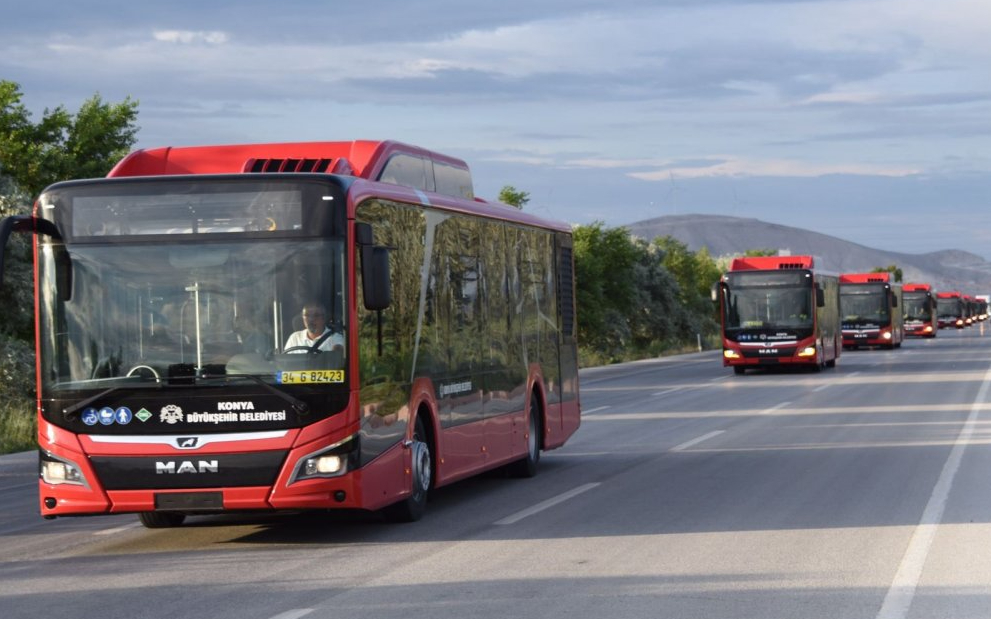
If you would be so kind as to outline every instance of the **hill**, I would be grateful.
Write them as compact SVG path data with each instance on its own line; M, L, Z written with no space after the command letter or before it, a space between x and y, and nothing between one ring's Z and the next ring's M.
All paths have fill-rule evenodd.
M704 247L715 257L734 256L753 249L768 249L787 250L792 254L811 254L818 258L823 269L836 272L862 272L894 264L902 269L905 282L931 282L937 290L959 290L968 294L991 294L991 263L972 253L955 250L949 250L920 254L910 254L879 250L808 230L765 222L757 219L712 215L671 215L637 222L624 226L634 236L651 239L661 236L673 236L695 251Z

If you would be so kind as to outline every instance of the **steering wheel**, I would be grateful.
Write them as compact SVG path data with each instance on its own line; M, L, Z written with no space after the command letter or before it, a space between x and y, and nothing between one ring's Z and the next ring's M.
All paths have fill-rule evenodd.
M160 381L160 376L155 369L147 365L137 365L130 369L126 375L128 378L136 375L145 378L153 378Z
M325 351L313 346L294 346L283 350L283 353L287 353L300 352L304 351L310 354L319 354Z

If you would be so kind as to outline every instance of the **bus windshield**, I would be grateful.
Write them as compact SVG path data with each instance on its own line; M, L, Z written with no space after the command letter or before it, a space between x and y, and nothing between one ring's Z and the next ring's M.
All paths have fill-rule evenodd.
M316 377L324 382L343 383L346 292L346 258L343 225L315 226L324 232L321 239L302 235L305 191L269 191L261 230L248 223L258 220L259 192L227 186L213 187L179 201L174 192L163 191L161 201L146 187L129 202L126 188L111 197L73 194L71 188L48 202L63 208L56 216L69 232L65 245L47 239L39 250L39 299L42 340L39 364L44 391L156 386L168 381L207 385L211 379L245 375L269 383L292 382L291 376L307 371L335 372ZM304 308L322 317L328 337L309 348L289 345L290 336L303 329ZM118 217L110 217L101 205L111 203Z
M959 298L942 298L937 300L937 306L938 316L941 318L957 318L963 316L962 303Z
M806 271L793 272L741 272L728 274L725 313L726 332L745 330L756 330L767 332L783 329L793 332L813 329L813 314L811 277Z
M904 310L904 318L911 320L931 320L933 317L931 311L930 300L928 293L904 293L903 298Z
M846 285L840 284L840 303L843 326L851 326L873 324L887 324L891 321L888 305L888 290L882 284L862 284Z

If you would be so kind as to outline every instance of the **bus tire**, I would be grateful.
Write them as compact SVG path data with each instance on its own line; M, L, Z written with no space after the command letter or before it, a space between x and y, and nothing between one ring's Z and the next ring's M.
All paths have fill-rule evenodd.
M508 468L509 474L514 477L523 478L531 478L537 475L540 458L540 452L542 441L540 409L535 392L532 396L527 417L526 455L521 459L511 463Z
M186 515L181 513L171 512L140 512L138 515L140 521L143 526L150 529L171 528L181 526L185 519Z
M411 494L404 499L385 508L384 513L387 519L392 522L401 523L415 522L421 518L425 512L429 490L433 481L433 465L430 445L423 420L421 415L417 415L410 447L411 453Z

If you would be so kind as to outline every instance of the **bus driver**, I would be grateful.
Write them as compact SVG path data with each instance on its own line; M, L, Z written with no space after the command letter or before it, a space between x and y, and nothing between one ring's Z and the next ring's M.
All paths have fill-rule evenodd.
M326 308L322 304L314 302L308 302L303 307L301 316L303 321L304 329L291 334L285 343L284 351L288 353L304 353L310 350L328 351L337 350L343 350L344 344L343 334L332 331L327 325Z

